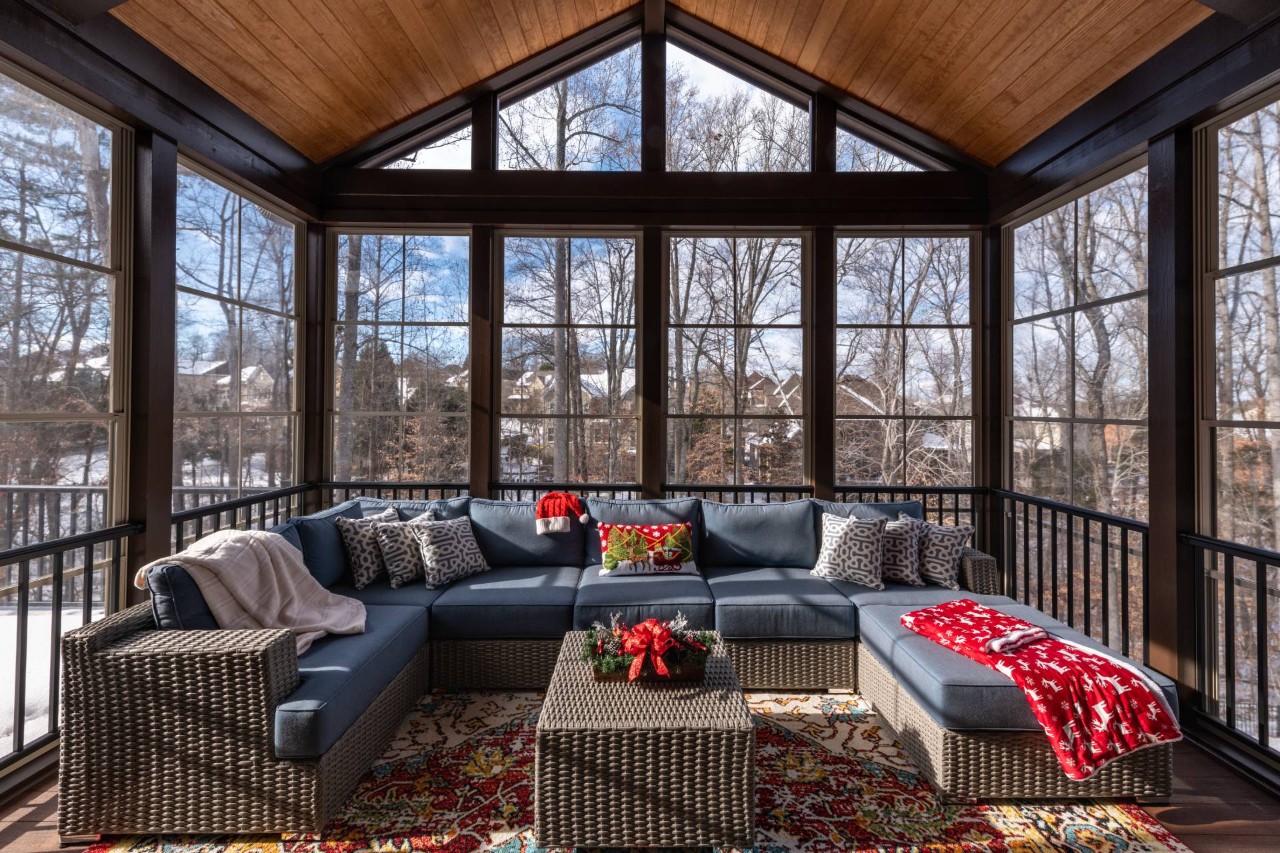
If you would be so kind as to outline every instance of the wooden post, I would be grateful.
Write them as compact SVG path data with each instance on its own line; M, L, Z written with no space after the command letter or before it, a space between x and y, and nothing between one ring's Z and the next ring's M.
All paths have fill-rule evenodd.
M171 553L173 423L176 322L176 238L177 147L173 141L142 130L136 134L132 228L132 289L129 304L129 353L127 521L145 524L145 530L128 541L128 577L139 567ZM145 600L145 594L126 582L126 603L133 604Z
M1148 298L1149 358L1149 572L1145 585L1150 665L1178 681L1181 693L1190 698L1197 684L1197 631L1195 561L1191 548L1178 542L1179 533L1195 531L1196 505L1196 381L1194 295L1195 288L1193 135L1184 128L1154 139L1148 148L1149 212L1149 294Z
M644 229L642 234L637 335L639 357L637 387L639 463L637 478L641 488L641 497L648 499L662 497L666 466L664 393L663 388L666 381L665 280L665 240L661 227L651 226Z
M977 380L980 393L975 398L977 439L974 443L976 454L975 485L989 490L1005 487L1004 473L1005 445L1004 427L1006 390L1005 385L1005 349L1004 345L1006 304L1003 291L1004 235L1002 225L991 225L983 231L978 248L980 267L977 302L971 309L980 313L979 339L975 351L981 368ZM1004 559L1004 536L1003 501L988 492L972 499L984 502L980 546L999 561ZM1008 580L1010 568L1002 562L1000 568Z
M808 426L807 460L809 477L815 498L830 500L835 498L835 465L836 435L835 431L836 341L836 244L834 228L825 226L813 229L811 255L811 279L809 289L809 345L806 349L806 407Z
M302 303L303 327L300 331L303 348L301 360L303 383L300 389L302 450L300 483L320 483L330 478L325 468L327 425L327 378L332 376L333 365L327 361L328 346L327 251L326 229L321 223L306 224L303 238L305 271ZM303 511L309 513L319 509L322 496L318 490L310 490L303 495Z
M643 30L641 41L641 170L645 172L663 172L666 166L666 61L665 0L645 0Z

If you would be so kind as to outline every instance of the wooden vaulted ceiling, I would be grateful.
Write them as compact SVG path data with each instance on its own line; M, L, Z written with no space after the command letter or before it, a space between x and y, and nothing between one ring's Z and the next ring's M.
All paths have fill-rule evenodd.
M668 0L674 6L900 119L988 164L998 163L1210 15L1212 10L1193 0L708 0ZM479 82L635 5L634 0L128 0L111 13L317 163L324 161Z

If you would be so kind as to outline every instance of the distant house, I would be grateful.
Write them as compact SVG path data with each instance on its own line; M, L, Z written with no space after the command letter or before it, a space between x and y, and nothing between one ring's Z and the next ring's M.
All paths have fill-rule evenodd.
M195 360L178 363L176 371L176 391L180 406L182 400L192 400L222 408L234 408L236 390L232 382L230 362L225 360ZM271 409L275 385L274 377L261 364L242 367L240 373L240 409Z

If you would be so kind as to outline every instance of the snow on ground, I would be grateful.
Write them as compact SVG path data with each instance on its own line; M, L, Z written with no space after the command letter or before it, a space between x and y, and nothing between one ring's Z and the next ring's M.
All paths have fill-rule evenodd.
M33 604L29 610L27 642L26 691L24 736L27 742L48 732L50 724L49 718L52 612L50 607ZM17 640L18 620L16 606L0 607L0 647L5 650L0 656L0 757L10 753L12 745L17 666ZM61 629L64 633L81 626L81 607L77 604L62 609Z

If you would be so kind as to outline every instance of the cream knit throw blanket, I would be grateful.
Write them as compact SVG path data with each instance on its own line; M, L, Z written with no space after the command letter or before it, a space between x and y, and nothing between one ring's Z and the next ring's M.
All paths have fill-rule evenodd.
M298 655L304 653L314 641L328 634L361 634L365 627L365 608L361 602L329 592L307 571L299 551L280 535L264 531L221 530L201 539L182 552L139 568L134 579L135 586L144 590L149 570L164 563L181 566L193 578L221 629L285 628L296 634Z

